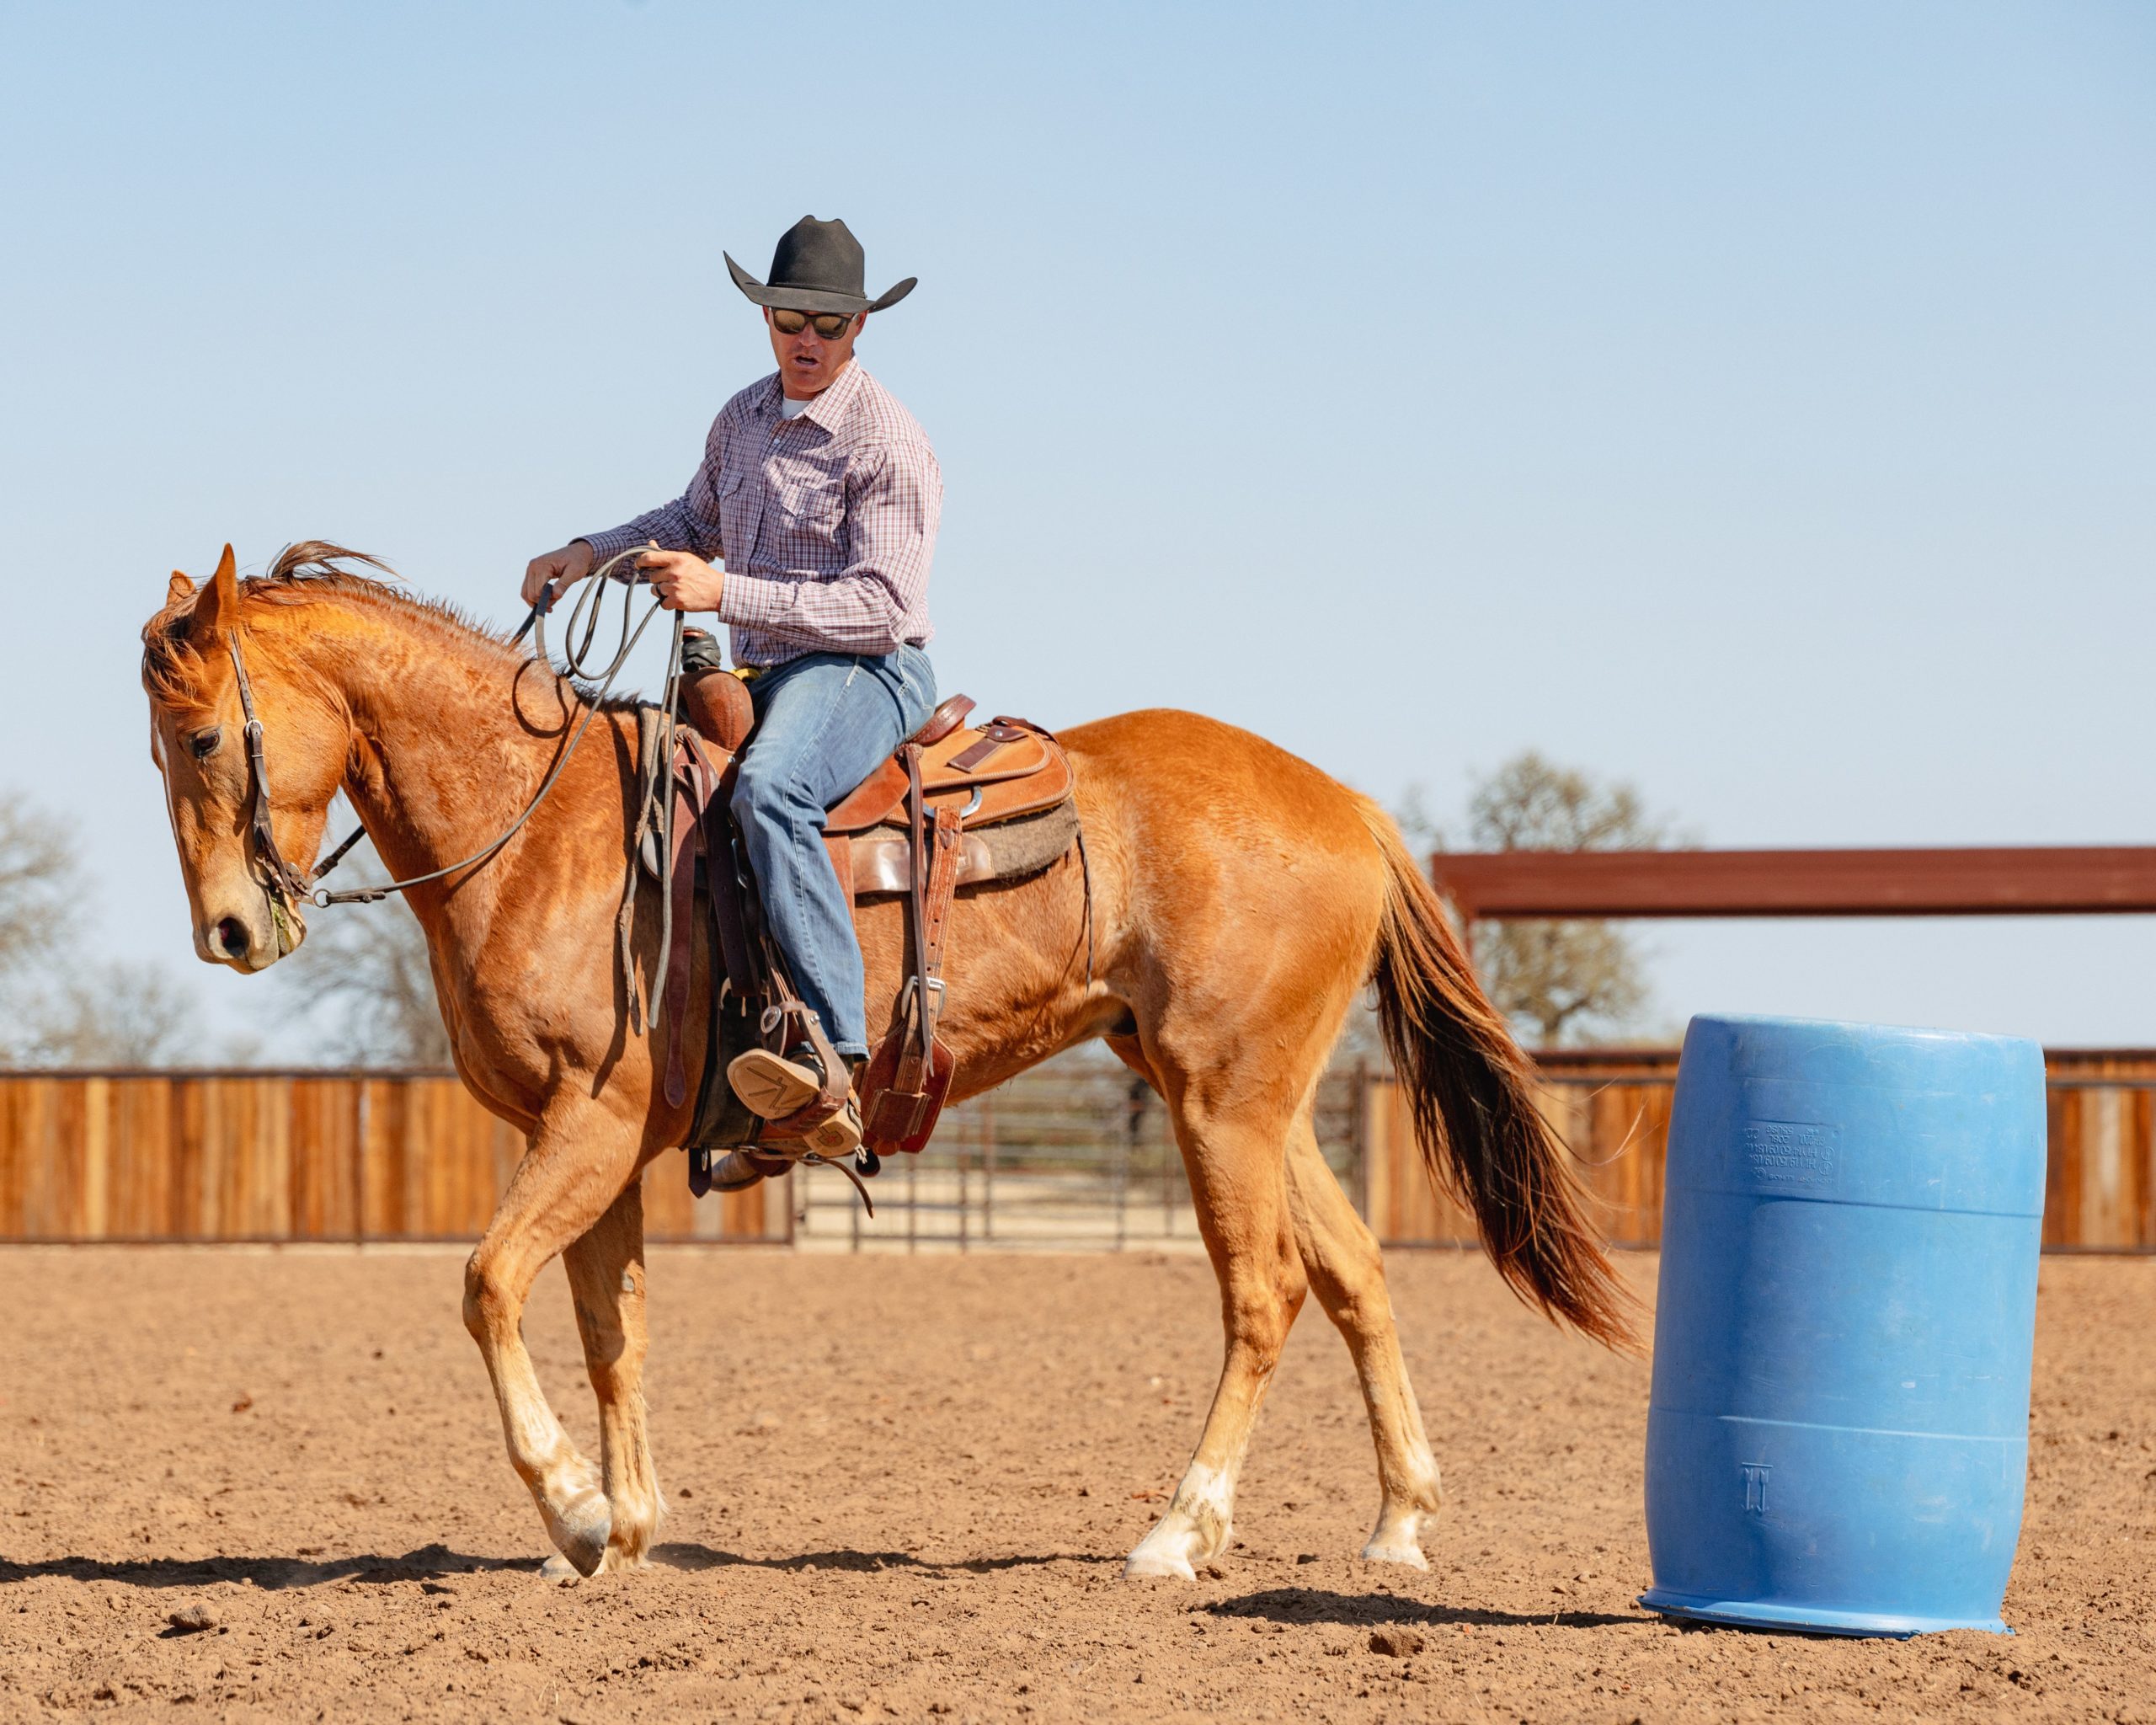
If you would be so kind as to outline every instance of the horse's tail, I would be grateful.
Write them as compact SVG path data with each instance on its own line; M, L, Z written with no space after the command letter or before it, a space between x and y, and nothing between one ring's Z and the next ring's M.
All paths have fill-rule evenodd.
M1409 1105L1416 1139L1434 1182L1474 1215L1481 1242L1506 1281L1524 1300L1612 1348L1634 1348L1633 1300L1609 1263L1566 1147L1535 1106L1529 1063L1478 983L1438 896L1413 861L1392 821L1374 804L1365 804L1365 819L1384 855L1387 870L1386 897L1373 969L1384 1040Z

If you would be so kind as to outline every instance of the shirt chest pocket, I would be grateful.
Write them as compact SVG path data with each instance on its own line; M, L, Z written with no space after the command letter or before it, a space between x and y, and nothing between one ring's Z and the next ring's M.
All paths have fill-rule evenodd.
M749 474L739 470L720 475L715 490L715 501L719 520L721 542L725 552L738 561L744 560L754 540L755 524L752 505L754 497L748 485Z
M844 510L844 462L795 456L776 457L770 465L768 475L771 497L785 528L790 532L828 537L836 535Z
M784 522L790 531L835 536L843 513L843 478L832 474L787 480L778 489L775 498Z

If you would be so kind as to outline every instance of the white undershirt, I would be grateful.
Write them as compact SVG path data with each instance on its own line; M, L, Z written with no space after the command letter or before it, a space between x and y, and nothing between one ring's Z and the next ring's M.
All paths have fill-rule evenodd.
M782 417L789 419L796 418L805 413L813 403L814 397L797 399L782 396L781 406Z

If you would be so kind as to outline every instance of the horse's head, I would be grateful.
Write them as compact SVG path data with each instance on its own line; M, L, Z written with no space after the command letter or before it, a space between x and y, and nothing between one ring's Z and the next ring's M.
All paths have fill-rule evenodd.
M312 861L350 754L350 723L329 690L308 673L291 644L307 622L304 609L270 603L270 583L240 583L228 545L211 579L199 589L184 573L173 574L165 605L145 626L141 676L151 704L151 754L164 780L167 804L190 905L195 947L203 960L259 972L296 947L306 932L298 906L278 885L251 830L255 792L232 644L242 642L251 697L263 728L268 766L266 790L276 848L302 870Z

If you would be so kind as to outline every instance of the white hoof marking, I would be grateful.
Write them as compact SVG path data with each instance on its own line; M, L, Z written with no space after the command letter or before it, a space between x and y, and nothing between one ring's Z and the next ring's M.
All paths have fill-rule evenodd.
M1194 1567L1227 1548L1231 1537L1233 1482L1207 1468L1194 1466L1187 1472L1164 1516L1130 1553L1124 1572L1126 1578L1153 1577L1195 1580Z
M1193 1581L1197 1578L1191 1563L1182 1557L1167 1554L1146 1553L1142 1545L1127 1558L1123 1576L1126 1579L1152 1578Z

